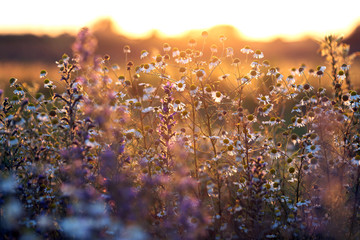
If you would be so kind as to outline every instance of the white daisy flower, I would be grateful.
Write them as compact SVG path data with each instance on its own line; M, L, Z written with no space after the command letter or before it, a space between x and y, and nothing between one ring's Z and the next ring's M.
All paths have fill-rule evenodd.
M178 92L183 92L185 89L186 85L184 80L182 79L176 82L175 83L175 87Z
M189 117L190 115L190 113L186 110L184 109L182 110L180 115L182 119L185 119Z
M40 78L43 78L47 75L47 71L46 70L42 70L40 73Z
M10 82L10 87L16 86L15 85L18 80L19 79L13 78L11 78L9 82Z
M310 145L306 146L306 148L307 152L312 153L318 153L316 152L320 151L320 145Z
M149 53L145 50L142 50L141 53L140 59L142 59L148 56Z
M289 75L286 80L288 84L294 84L295 83L295 79L294 79L293 75Z
M250 66L253 68L255 68L261 65L260 64L257 60L253 60L255 61L251 62Z
M265 75L271 76L272 75L276 75L278 73L276 68L272 67L267 71L269 72Z
M164 52L167 52L171 50L171 46L167 43L165 43L164 42L163 47ZM172 49L175 50L175 49L176 48Z
M151 107L144 108L142 111L142 113L146 113L151 112L153 111L153 107L149 106Z
M360 155L357 155L351 159L351 163L356 166L360 166Z
M217 57L213 56L212 59L209 64L209 69L211 70L220 64L221 62Z
M220 76L217 78L221 81L224 80L230 76L230 74L225 74Z
M249 46L246 46L240 50L242 52L240 53L246 54L250 54L254 52L252 49L251 50Z
M174 111L180 112L184 110L185 108L185 104L181 102L181 101L177 99L177 100L174 101L173 106Z
M223 146L226 146L233 145L233 141L226 137L223 137L220 142Z
M52 88L52 89L56 88L56 86L52 84L54 83L48 79L45 79L44 82L44 88Z
M298 128L303 127L304 127L306 123L306 119L301 119L303 118L296 117L294 123L293 123L295 127L300 127Z
M220 103L224 96L221 92L218 91L214 92L216 91L212 92L212 98L213 98L215 102Z
M266 105L264 104L269 104L270 102L270 97L267 95L263 96L261 93L258 98L256 99L258 99L260 103Z
M129 99L125 100L125 104L129 106L130 105L132 105L138 102L138 100L134 98L133 99Z
M264 57L263 51L262 53L260 50L256 50L254 54L253 55L254 58L260 59Z
M228 47L227 49L226 47L226 56L228 57L232 57L234 55L234 51L232 47Z
M49 117L44 113L41 113L37 115L37 119L44 122L49 121Z
M14 94L19 95L24 95L25 94L22 88L20 86L16 88L13 92Z
M190 94L192 97L196 96L196 95L198 91L198 87L197 86L193 84L193 85L190 86Z
M203 79L206 75L206 73L204 69L197 69L199 70L195 70L194 72L199 80L202 81Z
M242 84L249 84L251 79L247 76L245 76L243 77L239 79L238 79L241 83Z
M172 56L174 57L178 57L180 54L180 52L178 48L173 48Z
M212 44L210 48L210 49L212 53L216 53L218 49L216 45L214 44Z
M270 156L275 159L279 158L280 156L281 158L281 152L278 150L274 148L273 147L270 151Z
M90 138L85 141L85 145L92 148L97 146L100 144L97 143L93 137Z

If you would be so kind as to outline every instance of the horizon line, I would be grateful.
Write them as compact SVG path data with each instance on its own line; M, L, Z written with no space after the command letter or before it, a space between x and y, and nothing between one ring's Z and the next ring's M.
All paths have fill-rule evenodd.
M170 34L158 29L151 29L141 33L132 33L122 29L113 20L106 18L100 18L87 25L82 27L66 26L54 29L52 26L31 26L11 27L11 29L6 27L0 30L0 35L4 36L7 35L18 35L16 36L27 35L42 36L57 37L68 34L69 35L75 36L82 28L87 26L92 32L101 31L101 26L95 26L104 21L109 21L112 33L114 33L120 36L124 36L130 39L146 39L153 36L156 36L160 38L175 38L188 36L195 32L199 32L201 37L201 31L211 31L217 28L224 27L228 27L233 28L230 30L235 30L237 37L246 40L244 41L263 42L272 42L277 40L281 40L285 42L295 42L310 39L314 39L316 40L330 34L337 35L342 35L346 38L352 35L356 29L360 27L360 20L354 23L342 31L340 30L331 33L323 34L317 33L313 31L304 31L304 32L292 35L282 34L275 34L271 36L263 37L254 37L248 36L235 26L230 24L220 24L214 25L206 29L193 29L185 30L179 33L174 34ZM219 33L220 34L226 34L224 33Z

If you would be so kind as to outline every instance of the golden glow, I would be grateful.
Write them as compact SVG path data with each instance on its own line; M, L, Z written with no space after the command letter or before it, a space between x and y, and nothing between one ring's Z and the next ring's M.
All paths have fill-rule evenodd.
M100 18L111 18L116 22L118 30L136 37L144 36L156 28L160 33L167 35L178 35L192 29L208 29L216 25L223 24L235 26L243 36L250 40L270 40L281 36L287 40L294 40L305 35L310 35L318 37L331 33L342 34L348 34L360 21L358 10L360 6L360 2L352 0L333 1L329 0L304 0L300 1L278 0L259 0L255 1L229 0L216 1L188 0L175 1L165 0L110 1L112 0L94 1L65 0L61 1L36 0L32 1L24 0L6 1L2 7L3 11L0 15L0 33L17 33L58 34L64 31L74 33L81 27L90 25Z

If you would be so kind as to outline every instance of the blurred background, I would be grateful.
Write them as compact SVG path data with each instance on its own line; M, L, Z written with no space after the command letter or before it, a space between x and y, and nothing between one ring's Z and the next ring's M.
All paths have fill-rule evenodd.
M346 43L351 44L350 52L360 51L360 25L359 2L347 0L340 1L285 1L281 0L267 1L234 1L230 0L214 1L166 1L162 0L144 1L74 1L64 0L60 2L38 0L30 1L19 0L3 2L0 17L0 88L6 88L10 77L15 77L24 82L35 84L39 79L39 74L42 69L47 69L50 78L54 79L58 77L55 61L65 53L71 54L71 46L78 31L85 26L89 27L98 40L97 55L110 54L112 62L124 67L125 61L123 47L128 44L132 50L127 60L139 61L140 51L145 49L152 54L162 53L162 46L165 42L180 49L188 49L188 40L192 38L198 41L198 49L202 46L201 32L206 30L209 34L206 44L207 52L213 42L220 47L219 36L223 33L227 38L225 46L234 48L235 56L240 56L240 49L248 45L254 50L259 49L263 51L266 59L270 60L272 66L277 66L286 73L293 67L299 67L303 62L311 69L323 64L324 60L318 52L318 42L327 34L343 35ZM359 58L352 67L352 77L355 88L359 88L360 79Z

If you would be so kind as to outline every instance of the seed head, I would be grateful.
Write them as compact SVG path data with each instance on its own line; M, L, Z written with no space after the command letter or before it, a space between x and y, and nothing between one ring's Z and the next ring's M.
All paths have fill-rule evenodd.
M180 53L180 57L185 58L186 56L186 52L185 51L181 51Z
M240 59L238 58L236 58L233 60L233 64L236 65L240 64Z
M251 114L247 116L247 118L249 121L253 121L255 117L253 117L255 116Z
M196 76L199 78L203 77L204 75L203 71L200 70L196 72Z
M190 39L188 43L190 47L194 47L196 44L196 40L194 39Z
M105 61L109 61L110 59L110 55L106 54L103 56L103 60Z

